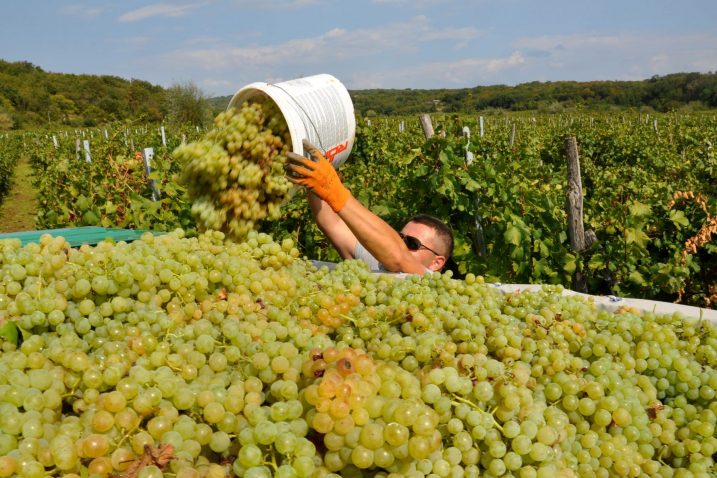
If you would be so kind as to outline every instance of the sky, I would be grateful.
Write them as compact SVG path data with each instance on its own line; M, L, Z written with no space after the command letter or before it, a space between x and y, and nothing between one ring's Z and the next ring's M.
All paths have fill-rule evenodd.
M208 96L228 96L252 82L278 82L320 73L335 75L349 90L376 88L413 89L458 88L542 81L638 80L679 72L717 72L717 0L190 0L186 1L102 0L3 0L0 16L0 60L27 61L49 72L105 75L144 80L164 87L193 84Z

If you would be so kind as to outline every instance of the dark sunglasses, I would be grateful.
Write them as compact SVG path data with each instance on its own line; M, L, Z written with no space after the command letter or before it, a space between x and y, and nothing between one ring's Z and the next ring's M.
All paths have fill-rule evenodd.
M413 236L407 235L399 231L399 235L404 242L407 247L410 251L417 251L421 249L425 249L431 252L437 256L441 255L432 249L426 246L417 238Z

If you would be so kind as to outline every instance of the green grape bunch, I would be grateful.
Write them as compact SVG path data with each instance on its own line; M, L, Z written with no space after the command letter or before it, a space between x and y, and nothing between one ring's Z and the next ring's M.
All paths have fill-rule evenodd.
M251 230L256 230L264 219L274 220L279 217L281 205L287 200L293 187L284 174L284 165L291 143L286 122L274 102L246 102L238 109L232 107L216 116L213 128L197 141L179 146L173 153L174 157L184 164L182 183L186 185L192 204L191 212L201 230L218 230L224 232L230 239L241 241Z
M504 477L529 478L714 477L717 470L717 328L709 320L625 309L609 313L581 295L564 295L558 286L505 293L472 274L459 281L449 272L406 277L371 273L362 260L344 261L329 270L303 258L291 237L276 241L269 235L250 230L243 242L228 241L222 231L208 231L192 238L177 230L159 236L146 232L140 239L71 247L64 238L43 234L37 243L22 244L19 239L0 240L0 477L35 478L393 478Z

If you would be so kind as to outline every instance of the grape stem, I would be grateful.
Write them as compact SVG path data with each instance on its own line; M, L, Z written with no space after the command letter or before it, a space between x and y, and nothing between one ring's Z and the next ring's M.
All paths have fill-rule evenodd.
M38 281L37 294L36 299L39 301L43 286L42 271L41 269L38 274Z
M666 446L662 446L660 449L660 451L657 458L658 462L662 464L662 465L666 465L666 464L663 459L663 456L666 449Z
M493 425L497 428L502 432L503 428L495 419L493 414L497 408L492 411L494 412L488 412L479 407L477 404L454 393L453 392L452 397L458 402L454 401L450 402L454 405L459 405L459 402L463 403L469 405L474 409L482 413L491 417Z
M355 319L347 315L343 314L339 314L340 317L350 322L355 326L357 326L357 323Z
M74 396L77 387L81 382L81 380L83 379L79 378L77 380L72 386L71 390L63 395L62 396L63 398L70 397Z
M266 456L263 464L266 465L270 465L276 473L277 469L278 471L278 466L276 462L276 457L274 451L273 447L270 453L271 461L267 461Z
M137 420L137 424L131 428L127 430L120 440L117 444L115 448L120 448L125 440L129 438L130 435L136 431L139 427L141 423L141 420Z

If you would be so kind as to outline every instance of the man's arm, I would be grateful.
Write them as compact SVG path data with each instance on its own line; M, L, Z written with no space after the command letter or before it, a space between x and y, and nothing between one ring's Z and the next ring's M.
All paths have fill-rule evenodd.
M319 228L329 240L343 259L353 259L357 241L356 237L339 215L332 210L330 206L309 190L308 193L308 198L312 214Z
M425 267L411 254L398 233L384 221L359 203L343 185L334 168L317 148L304 140L303 145L313 160L292 152L287 154L289 161L287 165L289 181L308 187L316 199L321 198L319 202L311 202L312 212L323 232L324 228L334 236L329 236L332 243L336 240L338 252L345 258L353 257L357 239L388 271L422 274L426 272ZM336 221L336 217L342 221L352 235L353 240Z
M423 275L427 269L419 262L410 253L400 236L392 227L365 207L357 200L350 195L345 205L338 213L338 216L345 224L355 237L388 271L397 272L413 273Z

